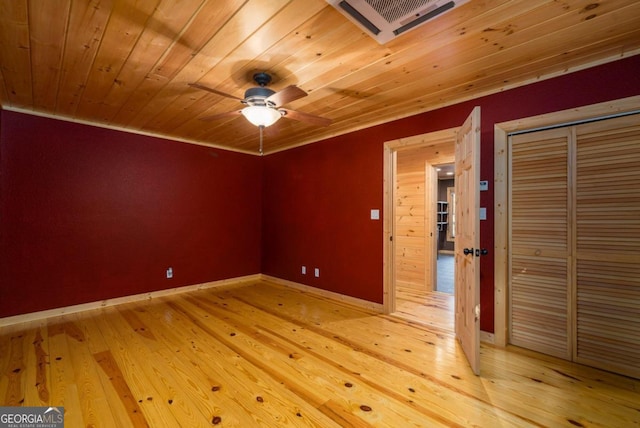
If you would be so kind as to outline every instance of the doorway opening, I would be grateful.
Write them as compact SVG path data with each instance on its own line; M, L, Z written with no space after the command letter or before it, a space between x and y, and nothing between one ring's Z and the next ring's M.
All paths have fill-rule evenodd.
M453 247L447 239L452 239L449 225L452 220L453 200L449 209L449 196L447 187L453 186L453 174L455 163L455 128L401 140L401 147L394 147L394 142L387 143L389 159L389 190L392 195L388 200L392 202L385 212L385 220L391 219L388 226L394 239L393 270L393 289L389 300L393 300L393 309L388 311L396 316L453 333L455 317L454 308L454 262Z

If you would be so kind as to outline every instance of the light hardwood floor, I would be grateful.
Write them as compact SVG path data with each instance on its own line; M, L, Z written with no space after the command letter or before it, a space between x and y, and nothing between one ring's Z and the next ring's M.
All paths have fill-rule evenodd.
M396 311L394 315L410 322L424 325L430 327L431 329L451 333L454 331L454 295L440 292L429 292L418 290L415 285L409 286L405 286L399 282L396 285Z
M311 294L262 281L238 286L201 290L0 329L0 406L65 406L66 427L94 427L307 426L329 427L334 426L472 426L495 427L528 426L637 426L640 422L640 381L513 348L506 350L482 346L482 376L473 376L453 335L443 329L370 312Z

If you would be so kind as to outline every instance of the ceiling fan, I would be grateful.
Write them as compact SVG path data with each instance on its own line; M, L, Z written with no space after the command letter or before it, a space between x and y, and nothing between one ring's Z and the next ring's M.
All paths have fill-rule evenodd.
M272 80L272 76L265 72L258 72L253 75L253 80L260 86L249 88L244 95L244 99L213 89L199 83L189 83L189 86L239 101L246 106L244 108L201 118L200 120L207 121L242 115L251 123L260 128L260 154L262 154L262 130L266 127L271 126L282 117L284 117L318 126L327 126L331 123L330 119L280 107L283 105L306 96L306 92L293 84L280 91L276 92L266 87Z
M201 120L208 121L234 116L243 115L254 125L267 127L273 124L281 117L285 117L319 126L327 126L331 123L330 119L325 118L280 107L289 102L299 99L308 95L305 91L294 85L289 86L280 91L276 92L266 87L272 80L272 76L265 72L258 72L253 75L253 80L260 86L249 88L244 95L244 99L213 89L199 83L190 83L189 86L239 101L247 106L243 109L231 111L201 118Z

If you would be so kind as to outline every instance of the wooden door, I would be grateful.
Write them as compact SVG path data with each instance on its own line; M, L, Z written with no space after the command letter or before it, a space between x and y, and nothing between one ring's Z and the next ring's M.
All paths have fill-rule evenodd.
M509 247L510 251L510 320L509 339L512 344L567 359L571 358L571 307L569 303L572 290L571 236L572 232L569 160L571 156L571 130L567 127L512 136L509 141L510 172L511 182L509 200L511 213Z
M480 107L476 107L457 133L455 145L455 184L456 204L455 208L456 218L455 275L455 333L465 353L473 371L478 376L480 372L480 346L479 342L480 330L479 324L480 310L479 304L480 296L479 258L480 254L479 241L479 184L480 178L479 171L480 149Z
M510 175L509 272L510 296L509 343L544 353L636 377L640 377L640 286L640 191L640 114L512 136L509 140Z
M585 124L576 127L576 181L575 208L576 228L575 253L576 275L575 310L576 333L574 353L574 359L579 362L640 378L640 167L640 114Z

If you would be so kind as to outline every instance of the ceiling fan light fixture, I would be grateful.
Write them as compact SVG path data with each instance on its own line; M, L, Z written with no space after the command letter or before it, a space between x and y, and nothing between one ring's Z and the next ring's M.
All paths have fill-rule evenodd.
M241 112L246 119L254 125L260 127L260 126L267 127L275 123L282 115L279 111L273 108L264 106L249 106L242 109Z

